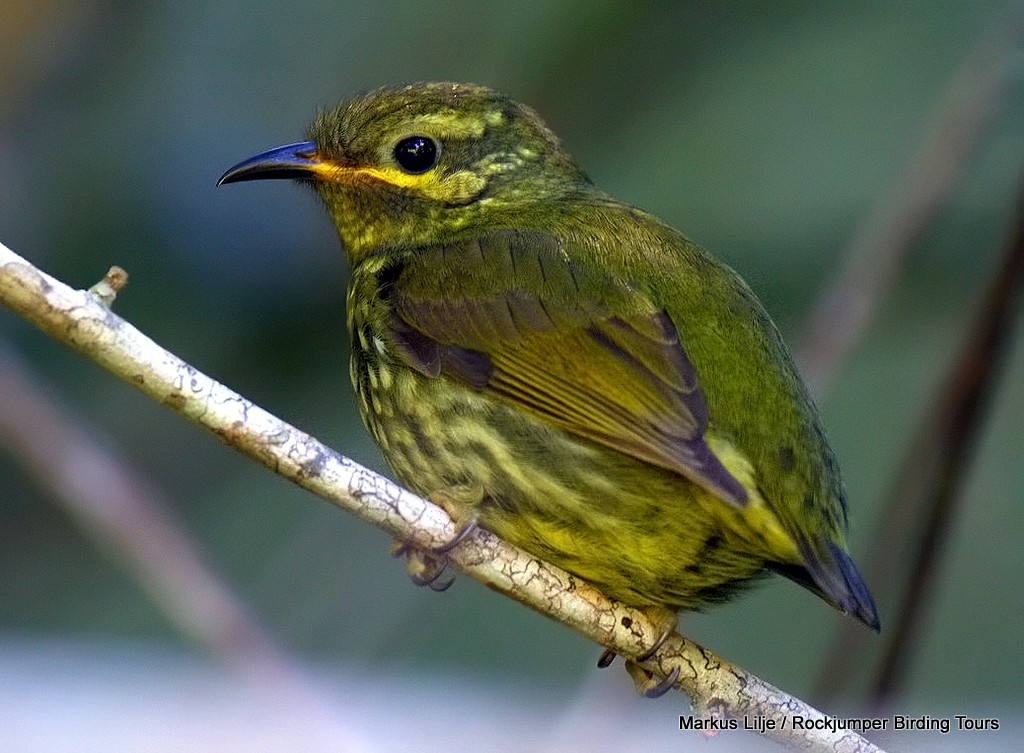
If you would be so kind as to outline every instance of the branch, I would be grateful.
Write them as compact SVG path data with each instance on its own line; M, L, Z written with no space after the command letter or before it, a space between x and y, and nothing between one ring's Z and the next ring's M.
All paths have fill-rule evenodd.
M16 353L0 345L0 436L20 463L104 550L114 552L135 573L145 590L179 629L222 660L247 674L274 676L291 671L283 668L293 665L251 612L206 563L197 545L169 514L159 491L145 478L122 462L106 443L56 404Z
M972 324L942 387L933 399L928 420L904 461L904 469L887 509L896 510L901 499L917 505L913 516L924 521L921 537L913 546L905 543L902 550L911 564L894 562L888 572L910 571L900 597L899 619L889 633L873 680L872 699L875 709L892 701L905 684L916 651L920 648L928 611L935 594L938 569L963 503L961 490L980 442L978 437L990 416L992 401L1007 361L1007 350L1024 284L1024 182L1017 197L1013 227ZM874 567L884 567L884 559L896 560L901 547L890 540L890 555L875 561ZM908 529L887 516L888 532ZM881 542L895 538L891 534L879 537Z
M1024 180L1019 181L1011 230L979 300L971 325L962 334L955 360L950 364L941 387L935 393L884 499L883 511L870 538L872 549L867 572L868 580L879 585L874 595L881 601L899 602L894 624L889 624L873 682L871 708L889 707L905 683L907 672L920 645L942 558L964 502L962 488L980 444L979 435L990 418L992 400L1006 367L1007 349L1024 288ZM828 699L836 696L858 663L864 664L863 635L843 624L835 633L815 689L815 698Z
M260 622L254 612L207 561L200 547L170 511L170 505L153 482L122 459L95 427L88 427L53 395L16 352L0 344L0 443L101 550L127 568L166 617L183 633L263 691L298 708L318 693L303 667Z
M451 540L456 528L443 510L343 456L213 380L153 342L107 307L112 295L70 289L0 244L0 299L26 319L178 413L207 429L226 443L288 479L393 536L421 547L438 547ZM615 602L581 580L501 540L479 528L449 553L450 563L469 576L633 660L656 641L660 629L643 611ZM709 717L748 720L767 736L793 748L864 753L879 752L878 748L852 731L836 729L827 716L674 632L643 666L663 678L680 669L676 687L690 695L699 714Z
M823 395L845 361L860 342L875 313L903 269L913 247L930 226L938 209L952 194L973 153L1007 99L1015 80L1019 29L1015 18L1009 23L983 34L957 74L951 79L943 103L912 162L899 182L889 189L853 237L835 276L821 291L811 311L794 355L801 373L812 394Z

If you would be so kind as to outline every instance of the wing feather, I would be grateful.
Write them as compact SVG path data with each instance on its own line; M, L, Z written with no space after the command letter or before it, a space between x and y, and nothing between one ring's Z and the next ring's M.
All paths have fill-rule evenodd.
M388 269L386 293L392 306L391 333L401 358L428 377L451 377L567 431L649 463L677 472L733 505L744 505L748 494L711 451L704 438L709 419L706 401L671 317L623 281L570 262L557 239L548 234L503 230L464 242L418 250L400 269Z

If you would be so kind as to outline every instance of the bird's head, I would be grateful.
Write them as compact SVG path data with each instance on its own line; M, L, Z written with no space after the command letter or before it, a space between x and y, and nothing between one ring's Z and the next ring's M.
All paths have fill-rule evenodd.
M378 249L428 243L442 239L469 227L490 228L523 207L538 207L587 184L586 177L533 110L486 87L456 83L423 83L379 89L319 113L309 131L309 140L266 151L231 167L217 184L259 179L288 178L310 182L327 205L352 262Z

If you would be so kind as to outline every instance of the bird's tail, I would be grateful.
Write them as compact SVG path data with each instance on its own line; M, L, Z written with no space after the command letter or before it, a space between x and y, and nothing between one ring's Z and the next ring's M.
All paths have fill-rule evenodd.
M864 580L849 554L841 546L826 540L816 547L805 541L799 543L805 565L779 564L773 565L772 569L807 588L844 613L855 617L876 632L880 631L880 623L873 598Z

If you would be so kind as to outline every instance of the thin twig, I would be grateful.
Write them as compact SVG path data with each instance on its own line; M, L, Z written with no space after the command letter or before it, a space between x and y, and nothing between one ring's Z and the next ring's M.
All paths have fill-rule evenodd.
M1019 37L1016 24L1009 24L984 34L960 71L951 80L943 104L912 163L901 180L880 198L877 206L855 234L839 270L817 298L794 356L812 394L823 396L845 360L858 345L889 288L898 277L916 241L924 234L935 214L954 189L973 152L1004 102L1017 62L1012 53Z
M862 337L877 307L905 264L913 243L926 232L929 221L954 187L973 150L1003 105L1013 78L1015 54L1021 40L1020 18L1014 14L994 30L985 31L949 84L941 106L909 170L861 227L847 252L845 264L818 297L796 356L804 378L815 394L822 395ZM866 574L868 582L875 584L876 598L881 604L891 600L886 595L909 569L909 563L896 561L907 540L919 540L924 501L910 493L927 485L929 468L917 458L915 449L903 467L885 506L886 515L876 526ZM864 663L864 636L840 623L821 666L813 697L822 701L838 697L844 685L851 683L856 675L855 665Z
M87 428L44 387L40 376L33 373L17 354L0 345L0 439L34 480L56 500L101 548L119 558L176 626L215 656L247 674L266 672L272 676L282 673L282 668L290 663L249 610L204 561L198 547L168 512L169 506L154 486L115 454L96 428Z
M1005 347L1014 319L1014 305L1024 287L1024 186L1022 182L1012 231L973 323L964 336L959 355L925 415L925 421L907 452L885 505L886 515L878 522L873 536L874 550L869 562L868 580L888 585L878 596L890 593L897 603L873 683L871 704L876 710L894 702L913 657L934 590L939 561L958 515L960 488L969 469L978 434L984 424L1005 358ZM816 687L818 699L833 697L841 683L852 674L851 666L863 638L843 626L839 627Z
M928 500L922 536L913 551L910 575L897 612L898 620L888 635L872 689L872 702L876 708L893 700L902 687L916 647L920 645L922 624L935 591L935 577L939 562L957 518L962 497L960 491L976 447L979 432L985 423L1006 357L1006 346L1015 318L1014 306L1024 288L1024 186L1022 182L1017 202L1015 224L974 323L966 335L962 349L928 414L934 416L909 454L908 464L928 469L927 483L916 488L902 488L897 493Z
M456 527L442 510L342 456L206 376L163 349L101 304L92 294L67 288L0 244L0 299L35 325L99 363L155 399L202 426L237 449L308 490L397 537L423 547L437 547L452 539ZM478 528L450 553L451 562L461 571L627 657L635 659L657 640L660 629L644 612L610 600L584 582ZM772 719L774 726L763 729L766 736L793 747L826 751L879 751L877 747L850 730L838 730L825 715L674 632L642 666L663 677L680 670L676 686L692 697L699 713L713 717ZM796 719L807 722L805 728L793 729Z
M117 455L96 427L87 427L44 386L41 379L10 348L0 347L0 440L41 488L45 489L102 551L120 562L177 628L247 681L260 695L289 710L289 715L312 741L329 730L334 744L325 749L371 750L353 724L347 724L299 660L288 653L262 625L254 613L206 561L192 537L168 511L172 508L152 483Z

